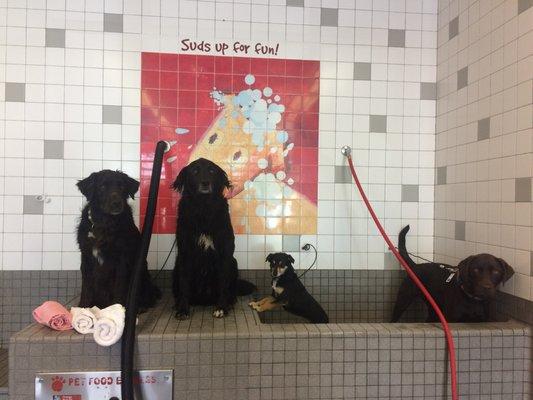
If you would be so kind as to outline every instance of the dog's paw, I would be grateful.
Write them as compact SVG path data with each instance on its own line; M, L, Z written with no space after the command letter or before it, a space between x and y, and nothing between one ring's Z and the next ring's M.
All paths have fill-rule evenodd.
M222 309L215 309L213 313L213 317L217 318L221 318L225 316L227 313Z
M248 306L252 308L255 308L257 306L257 302L253 301L252 301L248 303Z
M189 319L190 315L187 311L178 311L177 313L176 311L175 317L179 320L185 320Z

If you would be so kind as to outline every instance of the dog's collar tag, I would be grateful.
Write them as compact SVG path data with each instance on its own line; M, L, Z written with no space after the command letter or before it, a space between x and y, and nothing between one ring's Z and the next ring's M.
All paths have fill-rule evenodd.
M452 272L447 278L445 282L448 283L450 283L454 276L455 276L455 272Z

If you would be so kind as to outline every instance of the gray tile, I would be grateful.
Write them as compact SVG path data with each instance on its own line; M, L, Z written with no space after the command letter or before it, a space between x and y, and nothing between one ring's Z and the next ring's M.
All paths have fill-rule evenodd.
M370 132L386 132L387 130L387 116L385 115L370 115L369 118L369 124Z
M457 90L459 90L467 86L468 84L468 67L464 67L457 72Z
M282 238L283 244L282 242L282 247L284 252L289 252L300 251L300 236L298 235L283 235Z
M445 166L441 167L437 167L436 182L437 185L443 185L447 183L447 167Z
M455 240L458 240L465 241L465 231L466 233L465 225L466 225L465 221L455 221Z
M518 14L519 14L525 11L530 8L533 4L533 0L518 0Z
M405 30L397 29L389 29L388 32L388 46L391 47L405 47Z
M392 269L396 270L400 268L399 262L393 254L392 252L387 252L385 253L384 254L384 265L385 269L391 270Z
M41 201L37 200L35 195L24 195L23 200L23 214L33 214L42 215L43 213L43 209L44 203Z
M65 30L63 29L46 28L45 33L45 43L46 47L50 47L63 48L65 47Z
M488 117L480 120L478 120L477 131L477 133L478 141L483 140L489 139L490 135L490 117Z
M355 62L354 65L354 75L353 79L356 80L371 80L371 63L363 62Z
M437 98L437 86L435 82L421 82L420 87L420 99L423 100L436 100Z
M104 13L104 31L107 32L111 32L122 33L123 31L123 16L122 14L118 14Z
M338 9L330 8L321 8L321 23L320 21L321 26L326 26L337 27L338 25Z
M25 102L25 83L7 82L5 84L5 101L16 102Z
M335 178L335 183L352 183L352 178L350 170L348 166L335 166L335 175L334 180Z
M44 159L64 159L64 140L44 140Z
M121 106L109 105L103 105L102 112L102 122L108 124L121 124L122 122L122 108Z
M532 177L525 177L523 178L515 178L515 202L531 202L531 183Z
M287 6L296 7L304 7L304 0L287 0L286 4Z
M449 24L449 40L458 35L459 31L459 17L456 17L450 21Z
M419 200L419 185L402 185L402 202L418 202Z

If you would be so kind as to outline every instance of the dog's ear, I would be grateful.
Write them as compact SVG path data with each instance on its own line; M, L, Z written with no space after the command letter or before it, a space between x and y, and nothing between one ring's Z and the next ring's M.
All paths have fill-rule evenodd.
M505 282L511 278L511 277L514 273L514 269L504 260L500 258L497 258L497 259L502 267L504 272L502 280L502 283Z
M287 254L288 260L289 260L291 265L295 262L294 258L289 254Z
M133 199L135 198L135 194L139 189L139 181L136 180L130 177L126 174L123 174L122 178L127 192L129 196Z
M266 257L265 262L267 262L271 263L273 261L274 255L275 254L271 253Z
M231 183L228 178L227 173L219 166L215 164L213 165L215 165L218 177L217 181L222 185L221 189L226 188L230 190L232 186Z
M458 263L458 275L460 279L464 282L468 281L469 274L471 264L475 257L474 256L470 256Z
M80 191L87 199L87 200L91 200L93 196L95 191L95 187L96 183L97 173L93 172L88 177L78 181L76 185Z
M188 173L188 166L184 166L181 170L173 183L172 188L176 191L180 193L182 193L185 187L186 178Z

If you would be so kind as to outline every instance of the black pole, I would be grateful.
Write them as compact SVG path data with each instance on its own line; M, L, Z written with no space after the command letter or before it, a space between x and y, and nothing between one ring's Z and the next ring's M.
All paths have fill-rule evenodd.
M141 235L141 241L137 259L132 272L132 278L127 300L125 318L125 326L122 339L121 348L121 392L122 400L134 400L133 373L134 350L135 340L136 319L138 308L137 298L142 269L148 253L152 232L162 167L163 155L168 148L168 143L164 141L159 141L156 146L149 191L143 228Z

